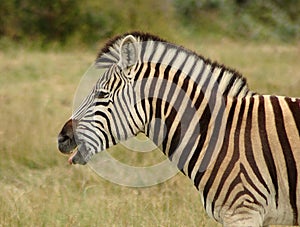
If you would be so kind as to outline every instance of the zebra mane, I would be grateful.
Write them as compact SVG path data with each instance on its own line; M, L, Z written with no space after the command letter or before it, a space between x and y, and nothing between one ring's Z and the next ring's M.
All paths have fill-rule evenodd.
M117 36L108 41L104 47L100 51L97 56L95 63L98 67L105 68L109 68L113 64L119 62L120 58L120 46L122 41L127 35L131 35L135 37L138 42L146 42L151 41L155 42L155 41L168 44L174 47L176 46L154 35L148 33L136 32L129 32L131 33L126 33L122 35ZM242 93L238 96L254 95L255 93L249 90L246 79L238 72L235 70L226 66L215 61L211 61L211 60L200 55L195 52L185 48L177 45L182 51L189 55L193 56L197 59L202 60L204 64L209 65L213 69L217 68L223 71L226 78L226 86L228 87L223 89L227 90L231 89L231 91L228 95L233 96L231 97L236 97L236 94Z
M124 38L128 35L131 35L135 37L139 42L156 41L165 43L169 43L168 42L156 36L149 33L145 33L139 32L135 31L137 32L131 32L116 36L108 41L105 45L100 51L97 55L96 61L95 61L98 66L106 68L110 67L112 63L113 64L119 61L120 59L120 51L119 53L121 43L123 39Z

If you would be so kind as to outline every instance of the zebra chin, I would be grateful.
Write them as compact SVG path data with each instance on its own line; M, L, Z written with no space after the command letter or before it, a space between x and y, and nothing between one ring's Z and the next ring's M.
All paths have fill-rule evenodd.
M74 164L78 164L83 165L87 164L88 160L85 159L83 153L77 149L76 150L69 158L68 161L70 165Z
M71 155L68 160L69 164L78 164L83 165L87 164L87 163L90 159L92 155L91 149L88 148L85 143L80 143L77 148L72 152L71 151Z

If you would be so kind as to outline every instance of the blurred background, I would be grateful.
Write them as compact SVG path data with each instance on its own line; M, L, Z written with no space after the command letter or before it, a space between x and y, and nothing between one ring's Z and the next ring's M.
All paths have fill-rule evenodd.
M92 63L103 44L114 35L135 30L152 33L172 42L187 47L206 57L236 69L246 77L250 88L260 93L295 96L300 97L300 0L176 0L134 0L130 1L118 0L0 0L0 189L0 226L221 226L208 218L202 207L199 194L188 179L180 173L170 180L156 186L141 189L125 187L111 183L101 178L87 166L70 166L67 162L68 157L62 156L57 150L56 138L63 124L71 115L74 95L81 78ZM160 152L136 153L119 146L110 150L111 155L125 164L136 166L150 166L159 162L164 158Z
M141 0L124 1L118 0L92 0L88 1L72 0L16 0L8 1L2 0L0 11L0 40L11 40L16 42L46 45L53 42L64 44L71 43L93 45L98 41L126 31L137 30L147 31L173 39L191 36L204 36L240 38L260 40L267 39L272 39L288 41L299 39L300 35L300 2L296 0L219 0L165 0L161 1Z

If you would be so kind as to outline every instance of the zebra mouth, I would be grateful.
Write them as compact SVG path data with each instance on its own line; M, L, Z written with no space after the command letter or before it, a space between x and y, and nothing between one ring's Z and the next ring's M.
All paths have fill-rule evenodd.
M78 150L76 147L74 150L70 152L71 155L70 156L68 160L68 161L70 165L75 164L74 162L73 164L73 159L77 154Z
M71 156L69 157L68 162L70 165L74 164L78 164L85 165L87 162L87 157L88 151L87 147L83 144L79 144L76 149L71 152Z

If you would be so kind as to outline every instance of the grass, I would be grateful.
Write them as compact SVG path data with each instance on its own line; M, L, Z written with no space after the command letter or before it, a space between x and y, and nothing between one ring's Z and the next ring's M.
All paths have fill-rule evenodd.
M67 158L57 152L56 137L63 123L67 120L71 113L73 96L82 75L95 58L96 52L91 50L53 51L42 51L17 48L10 48L0 52L0 70L2 74L0 78L0 189L0 226L219 226L205 214L197 192L190 181L180 174L166 182L156 186L141 189L124 187L111 183L101 178L86 166L68 166ZM275 43L271 44L224 40L217 42L204 39L183 44L187 47L195 50L203 55L237 69L247 78L250 88L260 93L268 93L295 96L300 96L300 72L299 57L300 43L295 45ZM129 163L136 162L137 166L141 158L128 153Z

